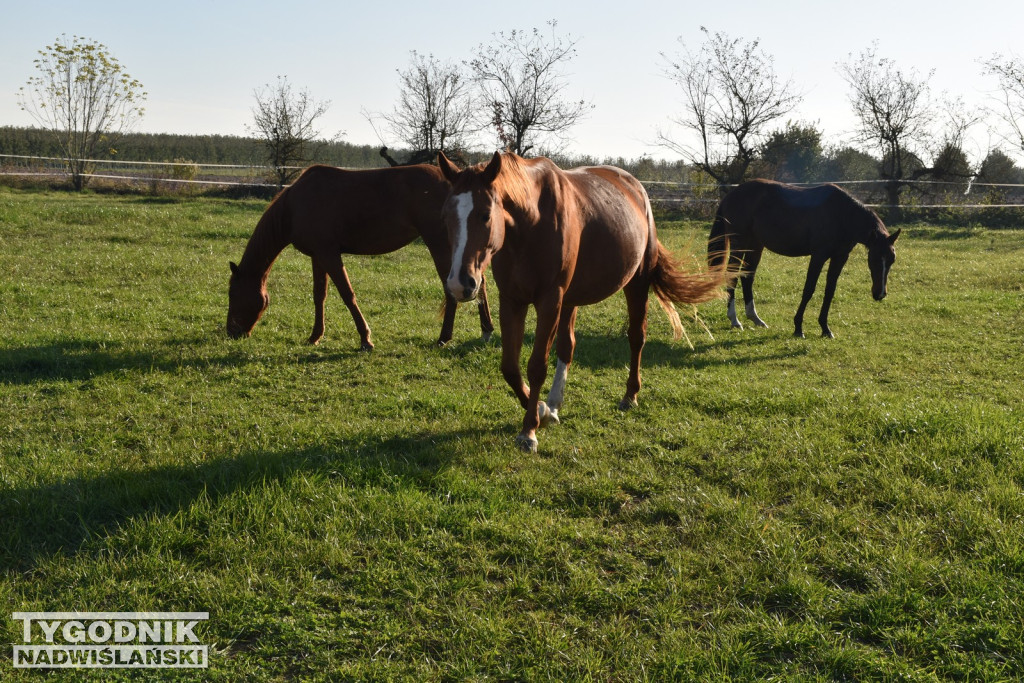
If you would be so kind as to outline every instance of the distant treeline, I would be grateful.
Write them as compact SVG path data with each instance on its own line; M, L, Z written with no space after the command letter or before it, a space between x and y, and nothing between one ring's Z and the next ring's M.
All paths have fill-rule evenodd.
M253 138L225 135L189 135L133 133L122 137L113 145L107 146L96 154L99 159L166 162L181 160L203 164L230 164L260 166L266 164L263 143ZM5 126L0 128L0 154L51 157L61 156L50 130ZM344 142L322 144L313 162L345 167L362 168L379 167L387 164L379 155L379 147L367 145L355 145Z

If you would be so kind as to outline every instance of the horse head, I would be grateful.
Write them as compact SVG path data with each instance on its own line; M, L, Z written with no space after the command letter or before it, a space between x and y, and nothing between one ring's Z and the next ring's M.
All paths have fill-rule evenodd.
M890 235L883 229L875 234L868 244L868 262L872 280L872 296L877 301L883 300L887 293L887 278L895 259L894 243L899 237L901 229Z
M499 193L494 186L502 166L502 156L497 151L487 165L479 164L461 171L440 151L438 157L439 166L451 189L442 210L442 216L446 226L452 251L451 267L446 282L447 289L457 301L468 301L476 298L483 280L483 274L495 252L501 249L505 237L506 216Z
M227 332L230 337L235 338L246 337L250 335L254 327L269 304L269 297L265 287L265 280L263 276L243 273L234 262L230 263L231 274L229 282L229 304L227 322Z

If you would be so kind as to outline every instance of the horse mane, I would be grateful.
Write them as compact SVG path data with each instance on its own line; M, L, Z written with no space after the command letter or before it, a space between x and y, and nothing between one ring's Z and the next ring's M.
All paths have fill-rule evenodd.
M501 169L492 186L505 201L510 201L522 210L527 209L533 201L535 182L530 176L530 170L544 163L539 159L535 160L527 160L511 152L501 154ZM485 166L485 162L477 165L481 171Z
M882 220L876 212L846 190L840 186L830 183L826 186L833 188L840 195L848 198L858 213L862 214L865 224L870 224L869 233L865 239L865 243L877 235L884 237L888 237L889 233Z
M290 242L290 224L288 220L287 197L290 187L287 187L278 192L259 220L246 246L239 264L239 269L243 272L259 275L265 281L276 258ZM309 170L308 168L296 181L297 184Z

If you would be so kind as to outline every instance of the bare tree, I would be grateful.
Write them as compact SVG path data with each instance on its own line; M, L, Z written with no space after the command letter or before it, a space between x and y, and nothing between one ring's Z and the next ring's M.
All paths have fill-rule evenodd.
M995 54L989 60L982 62L985 74L997 77L1000 92L998 98L999 104L994 111L1006 125L1008 130L1004 137L1015 146L1024 151L1024 61L1020 57Z
M802 98L790 80L782 81L774 71L774 58L761 49L758 39L744 43L719 32L713 34L701 27L707 39L697 52L687 50L683 42L684 52L671 56L661 53L666 62L665 73L683 92L683 111L671 121L686 130L689 140L681 142L661 132L658 137L661 145L680 154L689 162L715 179L723 192L728 185L741 182L765 138L771 123L784 117L795 108Z
M129 75L103 44L76 36L69 41L65 35L41 51L34 63L39 73L18 91L19 106L44 127L51 131L64 157L74 188L79 191L86 185L91 162L95 157L100 142L112 149L122 135L130 131L145 111L141 106L147 95L141 83Z
M412 50L409 67L398 71L400 86L399 101L391 112L378 115L384 121L387 132L412 152L410 160L414 162L436 160L438 152L444 151L450 159L454 153L458 158L467 148L473 128L474 111L470 80L459 65L438 60L432 55L424 56Z
M891 213L899 216L900 196L904 187L928 171L920 162L913 169L907 161L920 158L920 153L926 146L927 139L936 114L930 98L929 81L935 70L922 77L914 71L904 72L891 59L877 57L877 43L849 61L837 65L837 70L851 88L850 101L859 125L856 133L858 142L875 145L881 154L880 178L885 181L884 187Z
M578 41L568 36L563 38L556 34L557 21L548 21L551 35L545 36L537 27L529 32L517 30L495 33L490 43L478 45L468 65L479 88L482 108L486 115L485 125L494 129L500 146L525 157L540 144L553 145L552 152L563 146L569 130L593 109L593 105L585 99L569 100L564 97L566 78L562 69L576 54L575 46Z
M965 148L968 133L981 119L978 109L966 105L961 98L951 98L945 95L937 106L937 117L942 121L938 137L933 138L937 143L931 151L932 162L931 168L923 170L930 178L945 183L940 193L945 194L952 192L962 194L968 191L972 180L976 175L980 167L980 158L972 162Z
M280 188L288 183L301 171L301 167L310 164L323 145L337 138L324 139L320 130L316 128L317 122L329 108L329 101L317 102L305 88L297 93L293 92L287 77L279 76L275 85L268 84L254 91L256 103L252 110L254 121L249 131L264 141L268 160Z

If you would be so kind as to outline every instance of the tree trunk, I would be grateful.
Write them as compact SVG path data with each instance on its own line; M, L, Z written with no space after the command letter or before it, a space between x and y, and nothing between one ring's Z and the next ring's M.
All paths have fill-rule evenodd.
M885 183L886 202L885 213L887 223L894 223L899 222L902 218L902 209L900 205L900 197L902 188L902 184L894 179Z

